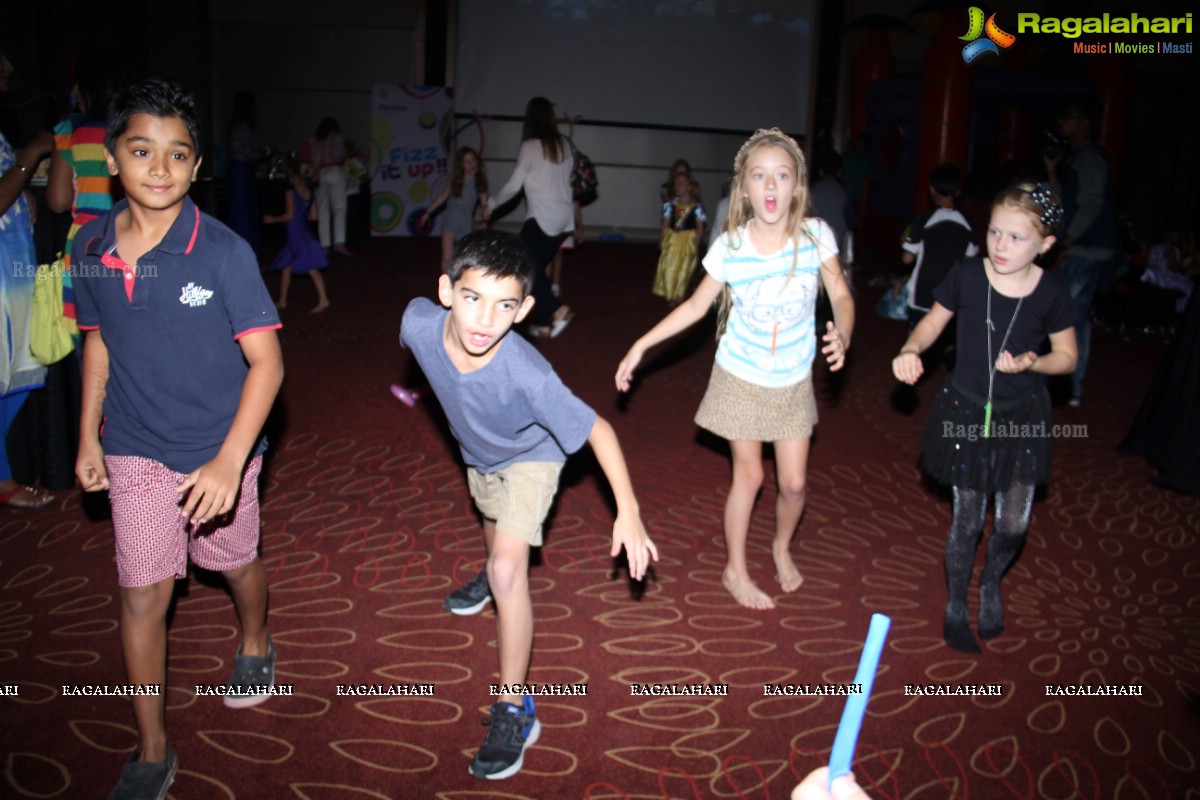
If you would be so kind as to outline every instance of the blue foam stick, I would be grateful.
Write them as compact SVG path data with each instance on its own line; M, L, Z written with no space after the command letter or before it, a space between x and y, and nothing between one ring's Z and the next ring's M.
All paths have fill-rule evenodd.
M830 789L835 778L850 773L859 734L876 673L891 621L889 617L877 613L872 615L869 629L860 659L854 683L862 686L861 694L850 694L847 698L830 756L828 776Z

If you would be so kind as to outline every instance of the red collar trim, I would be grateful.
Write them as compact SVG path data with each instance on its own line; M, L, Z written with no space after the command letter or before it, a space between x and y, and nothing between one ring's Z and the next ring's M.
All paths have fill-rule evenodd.
M191 253L197 238L200 225L200 211L198 206L194 206L195 216L194 228L186 249L185 250L185 256Z
M116 247L115 243L112 247L101 255L101 263L108 268L124 272L127 268L127 264L114 255Z

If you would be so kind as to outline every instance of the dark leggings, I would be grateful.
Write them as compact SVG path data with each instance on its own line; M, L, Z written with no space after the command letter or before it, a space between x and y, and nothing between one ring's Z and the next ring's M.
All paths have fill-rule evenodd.
M540 227L533 217L526 219L519 233L519 237L531 251L536 266L532 294L535 299L535 304L531 313L531 324L540 327L547 327L551 325L553 315L562 304L552 291L550 281L545 271L545 267L552 259L567 235L565 232L554 236L547 235Z
M948 645L967 652L979 652L979 647L971 633L967 619L967 593L975 558L975 554L983 528L987 507L987 493L955 487L953 518L945 550L945 562L948 591L948 600L944 623L944 634ZM1015 562L1022 548L1028 528L1035 489L1033 485L1017 484L995 494L995 526L988 543L987 558L980 580L980 610L979 631L982 638L990 638L1002 633L1004 625L999 586L1001 578Z

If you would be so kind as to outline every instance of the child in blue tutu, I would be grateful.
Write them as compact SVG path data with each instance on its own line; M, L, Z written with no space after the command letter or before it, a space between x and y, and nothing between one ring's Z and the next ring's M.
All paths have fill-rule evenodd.
M295 162L290 166L288 175L291 188L285 196L285 211L281 215L263 215L264 223L286 222L286 244L271 267L272 271L282 271L277 309L285 309L293 273L311 275L319 300L311 313L321 313L329 307L325 284L321 271L328 266L328 258L312 232L310 222L318 220L314 193L310 185L309 177L310 167L303 162Z

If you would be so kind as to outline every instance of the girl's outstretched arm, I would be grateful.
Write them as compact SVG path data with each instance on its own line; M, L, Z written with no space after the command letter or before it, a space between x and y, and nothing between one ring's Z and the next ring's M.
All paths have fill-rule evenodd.
M913 384L919 379L923 372L923 365L919 356L935 342L955 314L935 300L934 305L913 330L897 356L893 361L893 371L896 378L904 383Z
M518 152L517 161L512 174L508 180L497 193L489 198L489 210L493 211L506 203L522 188L536 157L541 148L541 144L535 138L523 142ZM568 156L567 143L563 141L563 148Z
M832 371L840 370L844 365L846 352L849 348L855 321L854 301L839 260L836 254L822 262L820 273L824 287L829 297L835 322L827 324L827 331L821 338L827 344L822 348Z
M422 214L421 219L423 221L425 220L439 209L446 201L450 191L448 185L434 200L428 209Z
M700 284L691 296L672 311L648 332L637 340L620 363L615 378L616 388L620 391L628 391L633 373L647 350L685 330L706 316L709 309L720 294L724 285L706 273Z
M1051 352L1041 356L1032 351L1015 356L1007 351L1001 352L996 363L997 371L1009 373L1016 373L1027 370L1048 375L1068 374L1074 371L1077 361L1077 347L1074 327L1070 327L1056 333L1050 334Z

